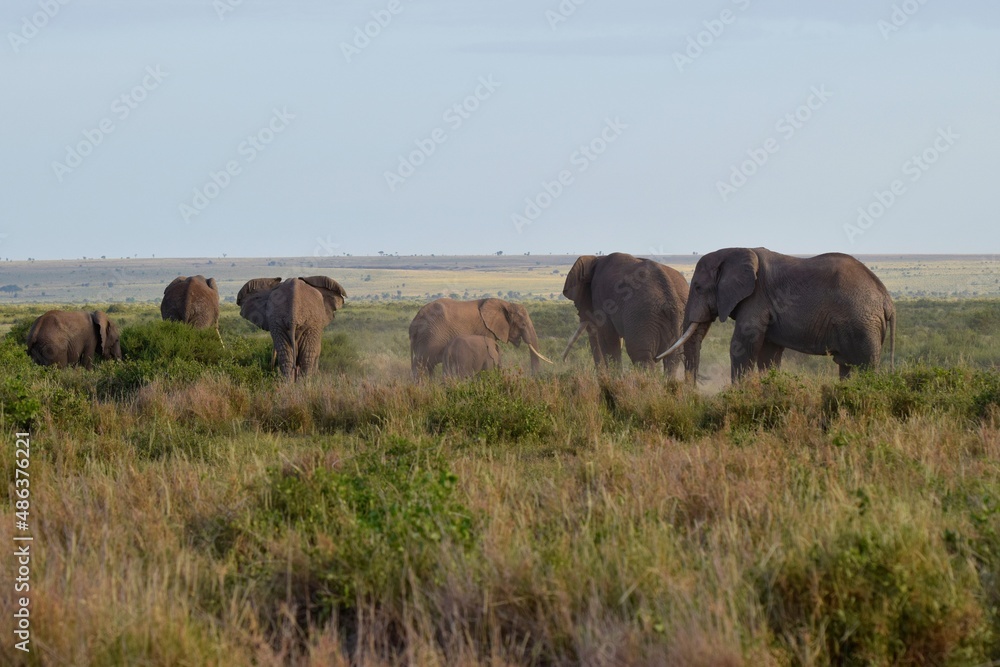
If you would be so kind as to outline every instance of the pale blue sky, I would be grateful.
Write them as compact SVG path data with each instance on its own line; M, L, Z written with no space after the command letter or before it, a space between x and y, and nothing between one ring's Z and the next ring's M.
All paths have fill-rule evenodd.
M833 3L750 0L683 2L586 0L564 21L553 23L559 0L378 0L362 2L247 0L218 16L233 1L4 0L0 8L0 106L4 118L0 149L0 257L73 258L84 256L291 256L388 252L430 254L633 252L640 255L703 252L731 245L766 246L783 252L997 252L1000 230L996 201L1000 129L1000 4L990 0L849 0ZM376 14L392 7L399 10L368 44L345 56L344 49ZM435 147L412 172L399 166L419 145ZM95 138L101 141L78 162L66 150ZM36 32L30 22L48 4L59 10ZM690 60L678 63L691 38L703 44ZM463 113L448 110L479 91ZM547 206L534 219L526 198ZM577 152L592 142L601 155ZM926 152L932 164L907 161ZM244 141L258 133L261 151Z

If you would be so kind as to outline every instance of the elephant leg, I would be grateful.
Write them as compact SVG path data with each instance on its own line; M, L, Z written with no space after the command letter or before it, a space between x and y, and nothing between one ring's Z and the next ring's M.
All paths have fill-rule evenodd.
M737 321L730 348L731 364L731 381L735 382L752 371L756 365L765 342L766 323L761 323L750 320Z
M772 368L780 368L782 356L784 348L773 343L765 340L758 354L757 361L757 369L762 372Z
M318 370L319 360L321 349L321 334L313 331L308 331L300 335L297 346L298 350L298 356L296 360L296 367L300 376L306 376L314 371Z
M294 358L292 341L288 338L287 333L279 331L272 330L272 337L276 361L283 375L287 379L295 380L295 358Z

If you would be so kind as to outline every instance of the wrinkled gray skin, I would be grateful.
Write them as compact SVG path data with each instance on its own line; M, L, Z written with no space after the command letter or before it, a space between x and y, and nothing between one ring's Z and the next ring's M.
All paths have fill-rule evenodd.
M522 341L538 350L538 340L533 324L524 306L493 298L468 301L459 301L448 298L440 298L425 305L418 311L409 327L412 372L415 378L424 373L431 375L436 365L443 362L445 348L452 339L461 335L488 336L502 342L509 342L519 347ZM538 356L529 350L532 372L536 373L541 365Z
M248 281L241 289L237 298L242 317L271 333L277 364L286 378L294 381L315 371L318 367L323 329L333 320L335 312L343 306L347 295L339 283L325 276L314 276L303 278L291 278L282 282L280 278L264 278Z
M501 361L499 348L496 340L492 336L462 335L451 340L445 348L443 362L443 373L445 377L470 377L478 372L500 367Z
M161 315L163 320L168 320L184 322L196 328L214 328L218 331L219 309L219 293L214 278L205 279L204 276L198 275L191 277L181 276L175 279L165 288L161 306Z
M684 312L688 297L688 284L682 275L671 267L624 253L615 253L605 256L580 256L568 273L564 285L563 294L575 304L581 324L587 323L587 331L595 363L598 367L621 364L622 340L633 364L649 368L656 364L655 357L681 336ZM662 360L666 374L673 375L680 361L680 355L671 355Z
M37 318L29 330L27 342L29 356L39 365L55 365L61 368L80 365L92 370L93 359L97 356L107 359L122 359L119 330L103 311L64 311L52 310Z
M804 259L781 254L762 248L726 248L707 254L699 260L693 276L685 316L684 329L695 323L695 355L685 355L687 370L696 378L699 363L701 342L714 320L735 319L735 329L730 345L731 377L734 382L755 368L779 367L784 348L814 355L831 355L840 368L840 378L846 377L854 367L873 367L878 365L887 330L890 335L890 361L894 347L895 311L891 297L879 278L854 257L839 253L830 253Z

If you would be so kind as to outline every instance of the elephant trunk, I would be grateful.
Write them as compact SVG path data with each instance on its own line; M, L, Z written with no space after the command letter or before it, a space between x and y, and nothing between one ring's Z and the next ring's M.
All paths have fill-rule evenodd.
M582 319L579 327L570 339L562 356L562 360L565 362L571 349L576 342L587 328L589 324Z
M531 359L531 370L532 374L537 374L540 370L540 366L541 360L550 361L539 354L538 349L538 338L530 319L524 332L523 339L528 345Z
M684 345L685 380L696 386L697 382L700 364L700 353L703 340L707 334L711 326L711 322L704 322L700 323L691 323L697 325L697 329Z

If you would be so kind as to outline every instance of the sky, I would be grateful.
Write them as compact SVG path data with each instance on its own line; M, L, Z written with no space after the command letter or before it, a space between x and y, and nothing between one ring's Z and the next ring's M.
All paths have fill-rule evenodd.
M1000 237L996 200L1000 165L1000 4L993 0L844 0L822 3L781 0L366 0L4 0L0 7L0 258L295 256L562 253L688 254L732 246L762 246L787 253L996 253Z

